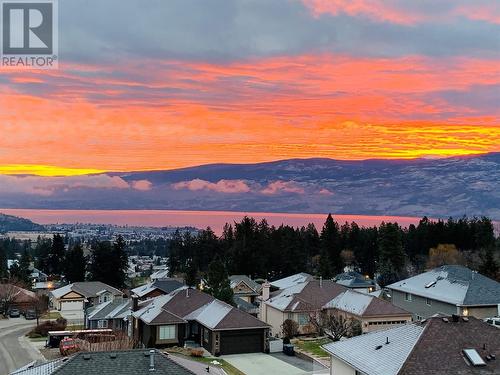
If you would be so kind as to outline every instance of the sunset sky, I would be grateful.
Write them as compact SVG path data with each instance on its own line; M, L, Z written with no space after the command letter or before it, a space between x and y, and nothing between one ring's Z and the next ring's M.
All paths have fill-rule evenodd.
M439 157L500 151L500 1L491 0L405 0L210 0L95 0L87 1L59 1L60 41L59 69L50 71L0 70L0 174L72 175L108 171L166 169L211 163L249 163L290 158L323 157L347 159Z

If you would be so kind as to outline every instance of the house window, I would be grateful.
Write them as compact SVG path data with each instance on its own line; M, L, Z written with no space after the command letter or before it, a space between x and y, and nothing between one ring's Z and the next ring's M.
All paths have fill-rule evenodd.
M431 306L432 304L432 300L428 298L426 298L426 305Z
M299 314L298 317L298 324L301 325L305 325L309 324L309 316L306 314Z
M208 343L209 341L209 330L207 329L203 329L203 336L204 342Z
M171 340L176 338L176 329L175 325L167 325L165 326L160 326L159 329L159 339L162 340Z
M412 301L412 297L411 293L405 293L405 300L408 301Z
M106 320L98 320L98 328L107 328L108 326L108 321Z

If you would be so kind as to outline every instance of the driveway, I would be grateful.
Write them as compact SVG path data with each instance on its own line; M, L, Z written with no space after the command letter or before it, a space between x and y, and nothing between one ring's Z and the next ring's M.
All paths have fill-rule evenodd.
M35 360L44 360L40 353L33 348L24 336L30 329L36 325L36 321L31 320L27 321L23 318L14 318L10 319L0 319L0 375L6 375L15 370Z
M247 375L301 375L324 374L329 374L329 370L319 365L317 370L311 362L307 366L308 361L303 361L295 357L285 358L287 357L278 357L273 355L269 355L261 353L253 353L251 354L245 354L222 356L221 358L225 360L235 367Z

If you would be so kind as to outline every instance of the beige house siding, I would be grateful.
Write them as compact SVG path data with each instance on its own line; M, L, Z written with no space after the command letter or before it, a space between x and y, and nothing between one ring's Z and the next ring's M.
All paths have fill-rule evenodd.
M391 316L381 316L363 317L343 311L339 310L329 310L329 314L334 314L338 317L341 316L346 319L356 319L360 321L362 328L362 332L365 333L372 332L385 329L392 328L408 323L412 322L412 317L411 312L405 315Z
M259 318L271 326L271 335L275 337L283 337L282 329L282 325L285 320L291 319L299 324L299 334L307 334L314 333L314 327L308 323L309 317L309 313L307 312L298 313L284 312L267 305L263 303L261 306L261 312ZM300 324L305 322L306 321L308 322L305 324Z
M331 363L330 374L333 375L356 375L356 370L342 361L332 356L331 359Z
M460 310L460 314L462 315L466 315L475 317L479 319L483 319L485 318L497 316L499 314L499 310L498 306L480 306L476 307L461 307Z

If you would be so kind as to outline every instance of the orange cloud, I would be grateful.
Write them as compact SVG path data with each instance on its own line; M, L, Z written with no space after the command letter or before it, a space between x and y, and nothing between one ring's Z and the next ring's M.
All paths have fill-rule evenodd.
M439 157L500 151L500 131L499 108L481 97L482 90L494 90L500 83L500 67L496 60L460 59L431 59L417 56L391 59L324 55L306 55L221 64L168 61L154 65L148 73L133 64L122 68L123 79L112 78L112 67L68 66L67 70L32 73L6 72L3 78L12 80L0 89L0 120L2 131L0 142L0 173L28 173L54 175L91 173L104 170L128 170L165 169L220 162L249 163L297 157L329 157L341 159ZM464 104L460 101L461 95L467 96Z

